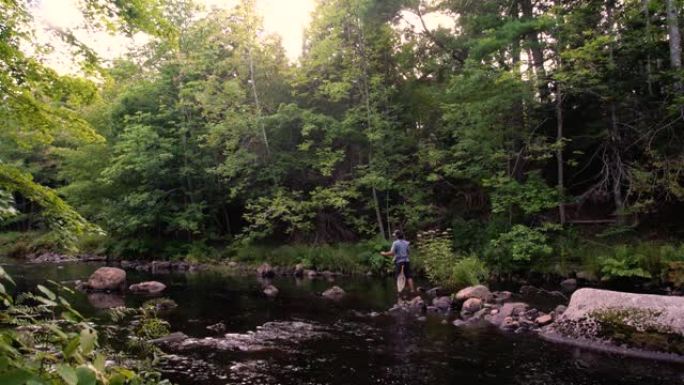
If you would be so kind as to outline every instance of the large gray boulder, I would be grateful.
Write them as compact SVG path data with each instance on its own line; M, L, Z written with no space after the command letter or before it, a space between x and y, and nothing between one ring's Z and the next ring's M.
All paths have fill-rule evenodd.
M549 340L629 355L684 362L684 318L684 297L626 293L595 289L583 288L573 294L568 308L552 323L542 329L541 336Z
M101 267L94 272L89 278L87 283L87 287L96 291L121 291L125 288L126 276L126 272L120 268L110 267Z
M558 322L577 322L595 318L609 312L618 317L623 317L624 321L638 328L646 326L652 326L670 331L684 336L684 297L629 293L587 288L581 288L574 293L567 308L558 319Z

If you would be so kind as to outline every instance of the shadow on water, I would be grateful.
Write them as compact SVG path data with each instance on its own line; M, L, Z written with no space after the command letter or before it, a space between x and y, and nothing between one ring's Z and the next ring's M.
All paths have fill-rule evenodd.
M285 333L279 338L277 329L269 337L267 349L251 351L221 350L202 348L179 352L169 357L162 366L166 376L178 384L190 385L247 384L440 384L611 385L635 385L684 384L684 367L597 353L543 341L532 335L505 334L489 326L457 328L437 317L428 317L424 322L409 314L369 316L371 312L383 312L395 302L394 284L391 280L362 277L337 279L335 283L349 293L341 302L330 302L319 295L333 284L324 280L277 279L272 282L281 292L271 300L261 293L262 283L254 277L233 276L214 271L150 276L136 271L128 274L130 283L153 278L167 284L165 295L178 303L179 307L165 315L174 330L199 339L217 334L207 330L206 326L223 322L227 333L254 337L265 333L254 332L274 321L308 325L320 332L300 337ZM18 291L28 290L48 279L64 282L87 278L98 266L87 264L5 266L18 282ZM69 300L86 315L97 319L104 313L100 308L114 304L139 305L149 298L134 295L93 297L78 292Z

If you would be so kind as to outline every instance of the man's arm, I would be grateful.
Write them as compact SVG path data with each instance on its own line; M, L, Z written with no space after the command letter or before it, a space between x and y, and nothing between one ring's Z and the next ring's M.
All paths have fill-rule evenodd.
M385 252L386 251L381 252L381 255L386 256L395 256L395 243L393 242L390 250Z

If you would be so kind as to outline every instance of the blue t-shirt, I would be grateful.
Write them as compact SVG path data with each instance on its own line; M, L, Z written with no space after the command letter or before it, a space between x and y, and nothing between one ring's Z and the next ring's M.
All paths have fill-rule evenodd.
M409 262L409 242L403 239L399 239L394 241L392 245L391 250L394 254L396 263L405 262Z

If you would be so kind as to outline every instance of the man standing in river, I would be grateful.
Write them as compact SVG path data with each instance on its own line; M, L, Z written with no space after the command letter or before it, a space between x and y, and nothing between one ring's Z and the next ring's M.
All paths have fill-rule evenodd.
M397 229L393 234L395 239L389 251L385 252L381 252L381 255L386 256L394 256L393 260L395 265L397 277L403 269L404 276L406 277L410 291L414 293L414 285L410 268L409 255L409 242L404 239L403 231Z

